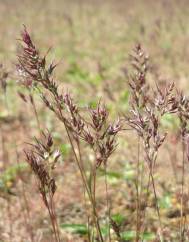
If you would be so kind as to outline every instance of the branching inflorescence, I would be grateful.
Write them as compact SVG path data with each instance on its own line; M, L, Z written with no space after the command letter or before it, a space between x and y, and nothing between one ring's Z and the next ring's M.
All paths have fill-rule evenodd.
M42 56L36 47L29 34L25 26L21 34L21 42L20 49L17 56L18 58L17 70L22 80L22 84L29 90L37 90L44 104L58 119L64 126L77 165L81 175L85 195L87 194L91 207L87 225L89 229L88 237L89 241L107 241L102 232L97 206L96 191L96 182L98 168L101 167L105 172L105 177L108 160L116 148L118 134L122 129L122 124L119 118L113 122L109 122L109 115L106 107L101 100L96 105L96 107L89 107L81 109L74 101L70 93L60 91L60 87L55 80L53 74L57 64L47 64L47 54ZM166 138L167 133L162 130L162 119L168 114L176 114L180 121L180 131L182 139L183 150L181 212L181 242L184 237L183 201L184 183L184 164L185 144L187 147L186 153L189 161L189 136L188 123L189 101L182 93L177 91L173 83L168 84L164 88L160 88L156 82L152 89L147 82L147 77L149 70L149 58L142 49L141 45L137 45L130 57L134 72L130 77L128 82L130 89L130 112L124 116L124 121L129 128L137 133L138 141L137 174L136 190L137 194L136 219L136 241L140 241L141 235L143 231L142 224L145 214L145 208L142 216L140 202L142 194L144 190L144 183L138 179L142 176L143 164L140 164L140 153L144 155L144 159L147 165L149 173L145 200L147 204L150 187L152 185L156 208L160 225L160 232L159 237L162 241L163 230L161 222L158 200L154 178L154 172L159 150ZM36 139L34 144L31 149L25 152L26 158L37 178L41 195L45 204L48 209L52 223L56 241L60 241L59 232L54 208L53 197L56 190L56 184L53 175L53 170L60 154L52 149L53 143L51 135L42 133L41 131L34 99L30 92L30 100L34 109L42 139ZM111 225L119 241L121 241L121 231L119 226L111 219L108 199L107 184L105 180L109 225ZM88 149L93 155L93 160L88 162ZM20 97L25 101L27 101L23 94L19 93ZM83 142L87 148L86 154L82 146ZM111 235L109 229L109 241L111 241ZM143 152L139 149L142 143ZM1 81L2 85L5 83Z
M35 138L35 144L32 144L30 150L29 148L26 152L25 150L26 159L32 170L37 178L39 191L42 197L44 203L48 210L52 225L55 236L55 241L60 241L59 232L55 211L53 199L53 197L56 191L56 186L55 179L53 176L53 171L58 160L60 156L60 155L59 151L53 149L53 141L52 137L49 132L48 134L43 133L41 139L39 140Z
M151 179L153 188L160 225L161 226L160 214L157 202L157 196L156 192L154 179L153 172L157 158L159 148L161 147L166 137L166 133L162 133L161 128L161 120L165 114L173 113L177 112L177 105L175 101L176 99L174 93L174 84L172 83L166 87L164 91L160 89L157 84L155 90L151 89L147 83L146 79L148 68L148 58L143 50L140 45L137 45L134 52L131 56L131 62L135 72L131 77L129 81L129 85L131 90L131 107L130 114L125 116L126 123L134 130L136 131L139 138L142 141L145 154L145 159L148 165L149 171L149 180L147 188L149 189L150 181ZM140 230L140 225L137 225L138 234ZM137 187L137 195L138 193L139 189ZM139 220L138 216L136 220ZM137 240L140 238L138 236Z
M116 136L121 129L121 125L119 119L113 123L108 123L108 112L105 106L99 101L96 108L87 108L83 114L81 110L74 102L69 92L63 93L59 92L58 84L56 82L53 77L53 72L56 66L57 65L52 63L47 67L46 55L41 57L26 28L25 27L21 35L21 46L18 55L18 61L17 68L19 73L22 78L22 83L28 88L34 88L38 90L43 101L47 108L53 112L64 125L77 164L81 174L84 188L88 195L92 208L92 216L94 225L97 231L97 235L100 241L104 241L99 222L99 218L96 207L95 186L96 188L96 171L102 164L106 167L108 159L115 149L116 147ZM93 182L89 184L81 151L81 143L84 142L90 147L94 154L94 160L90 171L93 178ZM42 169L36 165L34 152L26 154L29 162L31 160L32 167L35 172L43 173L44 179L43 183L49 180L48 174ZM52 179L51 180L52 188L54 184ZM40 178L41 174L38 175Z

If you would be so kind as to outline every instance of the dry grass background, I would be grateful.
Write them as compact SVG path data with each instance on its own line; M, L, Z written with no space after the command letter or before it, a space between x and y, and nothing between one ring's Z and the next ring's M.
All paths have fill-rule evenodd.
M0 196L0 242L28 242L31 227L35 235L35 241L52 241L51 233L47 213L36 189L35 182L28 168L24 166L23 148L34 136L38 134L36 121L29 105L24 103L18 96L17 91L26 92L17 83L18 79L15 70L16 55L20 33L23 23L27 26L40 49L45 53L49 47L53 47L48 58L60 61L56 71L56 77L62 87L71 91L81 106L85 107L87 102L92 105L101 97L107 104L112 117L128 109L128 88L126 80L130 67L128 57L134 45L139 42L150 55L151 64L148 78L150 83L154 79L163 86L165 82L174 80L178 87L188 94L189 56L189 29L188 25L189 17L189 1L128 1L92 1L41 0L37 1L3 0L0 3L0 61L9 73L6 97L2 91L0 98L1 153L0 160ZM73 156L67 143L65 131L51 114L47 113L36 95L38 113L42 127L47 128L52 131L57 146L62 146L63 158L57 171L58 185L58 191L55 198L59 223L63 224L68 223L85 224L85 217L82 190L79 173L73 161ZM177 138L176 122L168 117L164 123L164 127L172 131L161 151L156 172L157 190L160 197L161 211L165 231L168 235L168 241L178 241L178 224L179 218L176 214L179 207L179 177L181 170L181 146ZM127 241L133 241L132 232L135 228L134 212L135 194L134 187L136 151L136 140L130 132L120 136L118 147L109 165L109 180L112 210L112 214L124 216L123 228L131 233L131 238ZM148 208L148 215L145 224L146 231L150 233L152 239L145 241L153 241L158 227L153 205ZM64 229L60 229L64 241L86 241L80 233L73 233ZM104 185L100 176L98 190L99 209L104 217ZM26 196L29 209L25 208L23 191ZM16 167L18 160L23 167L20 172ZM186 204L189 199L186 195ZM110 173L116 170L116 174ZM186 181L188 176L186 171ZM188 236L185 241L189 241Z

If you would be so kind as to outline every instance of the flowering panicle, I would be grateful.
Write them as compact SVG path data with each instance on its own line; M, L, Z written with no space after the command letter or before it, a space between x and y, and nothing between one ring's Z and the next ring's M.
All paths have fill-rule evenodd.
M20 75L23 79L23 84L28 87L32 86L33 82L38 80L39 78L40 73L39 70L40 70L42 66L42 62L38 52L35 46L32 41L30 36L26 29L26 27L24 27L24 29L21 34L21 40L23 44L21 46L21 51L18 55L18 59L19 63L17 65L17 69Z
M22 82L26 87L30 87L39 85L40 84L46 88L50 88L53 92L54 94L56 93L58 88L56 84L51 76L56 66L56 64L52 64L52 62L47 68L46 60L46 56L48 55L42 56L41 56L35 45L32 40L25 26L24 25L24 29L21 34L21 43L20 50L18 54L18 61L17 68L18 72L22 78Z
M133 129L137 131L138 135L142 138L144 146L147 156L147 160L151 162L156 158L157 152L160 147L163 143L166 137L166 133L161 134L161 120L164 115L168 113L173 113L177 112L178 107L174 93L174 83L169 84L163 92L157 85L155 91L151 89L152 96L149 96L146 90L147 85L146 81L147 67L147 61L148 59L145 54L140 45L138 45L133 52L136 54L131 56L132 60L132 66L134 67L135 73L131 78L129 82L132 91L131 98L131 104L132 108L130 111L130 115L126 115L126 121L129 126Z
M99 103L96 109L89 109L91 116L93 130L94 129L98 131L100 131L105 123L107 119L108 114L106 108Z
M51 196L53 196L56 190L56 186L54 177L52 175L52 170L54 169L57 162L60 156L60 152L52 150L53 144L52 136L48 133L48 134L43 133L43 137L39 140L40 139L35 138L35 144L32 144L32 148L29 150L25 151L26 159L28 163L31 167L39 182L39 188L41 195L42 193L43 200L46 206L48 206L47 195L48 192Z
M112 154L116 147L116 136L121 129L121 125L120 120L118 120L113 124L108 124L108 114L107 110L104 105L103 105L99 102L96 109L89 109L90 114L91 118L91 122L89 122L89 126L90 126L85 132L85 138L84 136L85 141L89 143L92 147L95 152L97 161L97 167L101 165L102 163L105 165L110 155Z
M160 112L161 116L162 116L167 113L176 113L178 110L177 99L175 95L174 90L175 85L174 83L170 83L170 84L166 86L164 90L161 90L156 84L156 90L154 93L154 104L158 111Z
M53 176L53 171L57 162L60 157L60 152L53 149L53 140L51 134L48 132L47 134L43 132L40 139L35 138L35 143L30 146L32 146L29 150L25 151L26 160L37 178L39 191L42 197L44 203L48 210L52 225L55 237L55 242L60 242L59 230L58 225L56 220L56 216L53 199L54 195L56 191L56 184L55 179Z
M182 137L186 136L189 132L189 130L187 128L189 116L189 99L185 96L184 96L182 92L178 92L177 99L176 98L176 103L178 107L178 111L177 111L180 122L181 128L181 133Z
M138 44L133 51L133 54L130 55L131 63L131 64L135 71L131 77L129 83L132 93L132 98L134 103L135 102L139 107L141 106L142 107L149 98L147 94L148 88L148 86L146 82L146 76L148 68L148 57L142 49L140 44Z
M76 104L74 104L72 99L69 94L64 94L64 103L68 111L69 117L68 115L66 119L73 136L76 140L81 139L85 141L92 149L96 155L97 163L96 165L99 166L102 162L105 164L107 160L112 153L116 149L116 144L115 142L117 133L120 131L121 127L120 120L118 120L113 124L108 124L108 113L104 105L99 102L96 108L89 108L88 111L89 117L89 121L80 114L80 111Z
M41 56L25 27L22 36L22 43L20 52L18 55L18 69L23 79L23 83L29 88L37 88L44 103L48 109L52 111L65 127L66 132L73 151L74 157L80 171L84 187L85 188L91 203L93 213L92 217L101 242L103 241L97 214L95 197L96 175L96 169L102 164L106 165L108 159L117 146L116 141L117 134L121 129L120 119L111 125L108 121L108 112L105 106L99 102L96 108L89 108L84 111L77 106L68 92L64 93L60 93L58 86L52 75L56 66L51 63L48 67L46 60L46 56L42 57ZM40 191L43 197L45 204L49 208L48 200L46 195L49 194L51 198L54 195L56 188L55 180L52 176L52 171L59 157L59 153L55 153L51 151L52 145L52 140L50 136L44 135L43 141L37 140L37 138L32 150L26 152L26 158L38 178ZM83 162L81 147L81 142L85 142L91 149L94 154L95 159L91 166L91 172L90 177L94 176L93 187L89 187L93 184L88 184L87 174ZM53 222L53 213L49 212ZM20 94L21 98L26 101L25 97Z

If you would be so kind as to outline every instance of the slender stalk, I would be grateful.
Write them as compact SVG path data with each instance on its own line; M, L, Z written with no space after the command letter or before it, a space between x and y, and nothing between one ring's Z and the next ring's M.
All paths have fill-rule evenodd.
M63 121L68 137L70 143L72 148L72 150L74 154L75 159L77 163L78 167L80 171L81 176L83 181L84 186L86 190L91 203L93 208L93 213L95 221L96 228L99 235L100 241L102 242L104 241L103 238L101 231L100 226L98 219L98 215L96 210L95 201L94 202L93 197L87 184L87 180L85 172L83 171L80 163L75 150L73 142L68 129L64 121Z
M109 238L109 242L111 242L111 238L110 227L111 216L110 207L109 196L108 189L107 174L107 168L105 163L104 167L105 171L105 183L106 195L106 199L107 213L108 215L107 220L108 234Z
M139 187L140 171L140 138L138 135L137 141L137 145L138 143L137 148L137 180L136 184L137 200L137 204L136 209L137 207L136 218L136 242L138 242L140 238L140 206L141 208L140 203L140 194ZM140 189L141 191L141 186Z
M181 215L180 226L180 240L183 241L184 241L184 228L183 230L184 224L184 218L183 203L184 190L185 176L185 148L184 137L182 137L182 173L181 188L181 194L180 207L181 205L180 211Z
M0 127L1 134L1 138L2 154L3 161L2 164L3 170L5 171L7 166L9 163L9 156L6 146L6 141L4 131L2 127ZM7 201L7 212L9 220L9 235L10 241L12 241L12 237L13 233L12 228L12 222L13 224L10 206L11 199L8 196Z
M33 94L32 94L30 89L30 98L31 104L33 108L34 113L36 120L37 126L40 134L41 131L41 128L38 114L36 106L35 101L33 97Z
M90 230L89 218L87 210L87 207L86 194L84 186L83 187L83 192L84 202L84 206L86 211L87 219L87 224L88 234L88 238L89 242L91 241ZM80 162L83 170L85 169L82 157L80 145L80 142L77 140L76 142L78 150Z
M173 150L169 149L168 150L168 151L170 155L170 161L173 172L174 178L175 178L175 182L178 186L178 179L177 168L176 164L177 160L177 156L176 153L177 153L176 149L171 149Z
M156 209L157 213L160 226L161 233L160 236L160 241L162 241L162 236L163 232L162 234L163 229L161 219L159 207L158 203L158 199L156 191L154 178L153 176L153 172L155 165L155 164L157 157L157 153L154 153L153 157L151 160L150 158L148 154L149 153L145 153L147 154L148 164L149 170L149 174L151 178L153 190L155 201Z
M54 217L50 208L48 204L47 207L49 214L52 226L54 235L55 237L55 242L59 242L58 239L57 235L56 228L54 221Z
M58 225L57 220L57 216L56 216L54 204L53 198L50 194L50 206L51 214L52 222L53 222L56 235L56 238L58 242L60 242L60 238Z
M33 229L32 225L28 222L28 220L31 221L31 217L30 212L28 201L26 193L25 186L24 182L20 174L20 171L19 174L18 174L22 184L22 195L24 202L25 208L27 216L24 216L24 217L27 227L30 237L31 242L34 242L34 236ZM15 147L16 151L17 160L16 158L16 160L19 167L20 167L19 155L18 153L17 146ZM15 143L16 145L16 140Z
M162 234L163 229L161 219L160 212L158 204L158 199L156 191L154 178L153 175L153 169L154 169L157 157L157 152L153 157L153 159L150 158L148 154L148 152L149 151L145 150L147 158L147 160L146 160L148 165L149 171L148 181L147 186L146 200L146 204L149 196L150 180L152 183L153 190L155 201L156 209L157 213L160 226L161 232L160 237L160 241L162 241L162 236L163 232ZM145 212L144 210L143 221L145 217ZM142 233L144 233L144 228L143 231Z
M160 225L161 232L160 237L161 242L162 240L162 233L163 229L161 219L159 207L158 203L158 199L155 187L155 184L153 175L150 171L150 177L151 175L153 190L155 199L157 214L158 214L158 218Z

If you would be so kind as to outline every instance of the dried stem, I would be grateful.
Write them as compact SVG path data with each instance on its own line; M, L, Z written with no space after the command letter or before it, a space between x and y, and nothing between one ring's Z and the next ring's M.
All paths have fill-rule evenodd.
M137 210L136 215L136 242L138 242L140 238L140 213L141 205L140 207L141 196L140 198L142 187L140 187L139 188L140 185L139 181L140 177L140 138L138 135L137 141L137 145L138 143L137 148L137 178L136 185L137 199L136 204L137 202L136 207ZM139 189L140 188L140 192Z

